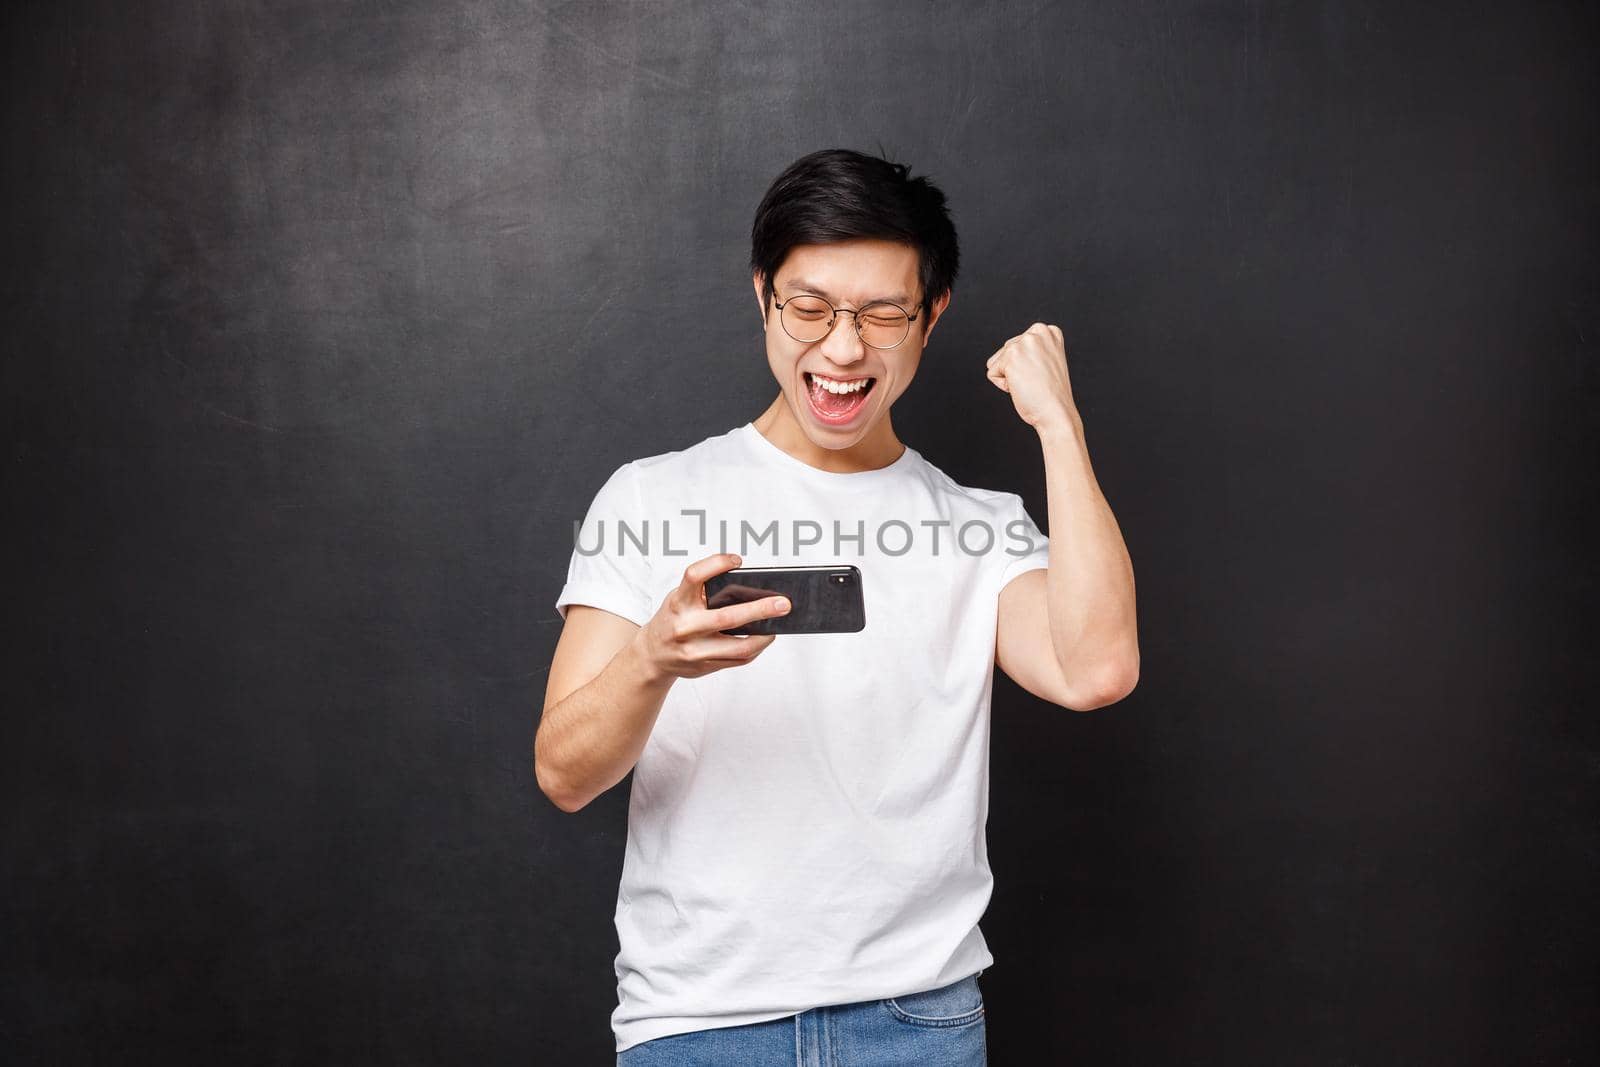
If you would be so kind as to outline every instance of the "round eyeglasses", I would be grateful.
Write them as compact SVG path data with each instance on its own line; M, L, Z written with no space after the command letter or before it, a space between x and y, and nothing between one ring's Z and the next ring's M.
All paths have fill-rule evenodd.
M858 309L836 309L826 299L808 294L791 296L787 301L775 303L783 329L793 339L802 343L813 343L821 340L831 332L838 313L852 314L856 333L866 345L879 349L891 349L897 347L909 333L910 325L921 313L911 314L897 304L884 301L875 302Z

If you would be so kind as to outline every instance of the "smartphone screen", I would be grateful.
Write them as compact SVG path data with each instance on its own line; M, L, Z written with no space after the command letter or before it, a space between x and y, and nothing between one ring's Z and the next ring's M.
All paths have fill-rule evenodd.
M786 615L762 619L738 628L720 631L732 635L769 634L848 633L861 631L865 626L861 574L854 565L810 565L789 567L739 568L712 577L704 585L707 608L715 608L781 595L790 599L791 609Z

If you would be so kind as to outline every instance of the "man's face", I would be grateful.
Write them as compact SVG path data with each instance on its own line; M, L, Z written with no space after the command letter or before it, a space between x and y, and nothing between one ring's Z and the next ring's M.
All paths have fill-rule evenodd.
M909 386L934 323L948 302L948 292L936 301L929 315L918 314L922 299L917 250L907 245L871 238L816 245L794 246L774 276L774 304L804 293L824 297L838 309L855 309L885 299L918 316L903 341L893 349L879 349L866 345L854 329L854 315L838 313L828 335L810 344L796 341L783 329L780 312L772 305L764 305L767 357L794 420L813 443L827 449L846 449L868 438L884 419L893 403ZM817 383L819 376L840 385L867 378L867 384L857 394L834 395ZM753 277L758 304L762 299L762 277Z

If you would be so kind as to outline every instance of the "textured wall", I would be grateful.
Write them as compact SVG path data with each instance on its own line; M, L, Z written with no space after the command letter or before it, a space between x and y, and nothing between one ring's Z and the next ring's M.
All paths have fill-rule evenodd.
M1143 680L1131 699L1089 716L1059 711L997 681L990 843L998 887L984 926L998 963L984 976L995 1064L1565 1064L1595 1057L1596 663L1583 629L1595 601L1597 234L1594 19L1586 5L1202 4L252 4L215 1L11 6L5 25L4 246L8 693L0 733L0 1039L13 1063L607 1063L626 784L570 817L536 791L530 753L575 519L612 468L748 421L775 395L744 266L753 207L781 166L816 147L882 148L945 187L963 240L964 271L916 383L894 413L901 436L962 482L1018 491L1045 521L1037 443L983 376L983 359L1036 318L1062 325L1098 477L1124 530L1139 579Z

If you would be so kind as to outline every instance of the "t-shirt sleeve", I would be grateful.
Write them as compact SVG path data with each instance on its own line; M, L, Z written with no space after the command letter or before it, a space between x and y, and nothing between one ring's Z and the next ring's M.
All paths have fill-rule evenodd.
M566 582L554 603L559 616L565 621L567 605L575 603L600 608L644 626L652 615L649 560L633 540L623 536L618 525L624 523L635 536L647 527L636 467L630 462L617 469L597 492L579 529L570 560Z
M1002 590L1010 581L1027 571L1048 566L1048 539L1030 517L1020 496L1016 494L1006 494L1007 499L1002 510L1003 523L999 539L1001 557L1004 562L999 586Z

